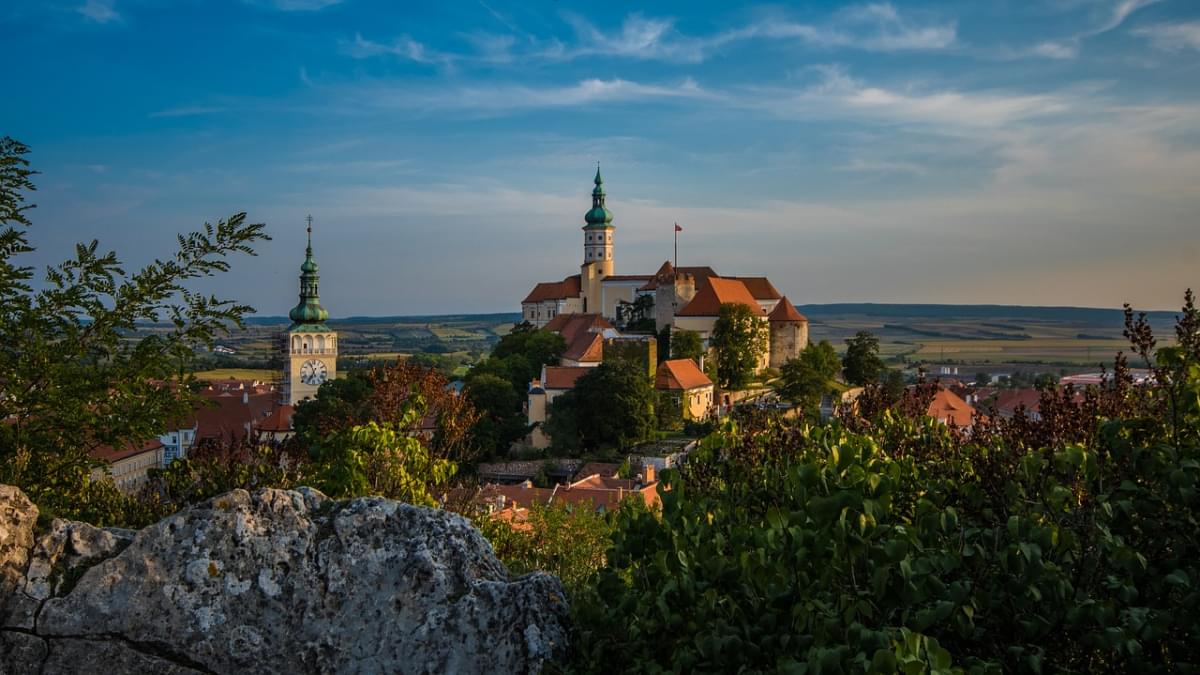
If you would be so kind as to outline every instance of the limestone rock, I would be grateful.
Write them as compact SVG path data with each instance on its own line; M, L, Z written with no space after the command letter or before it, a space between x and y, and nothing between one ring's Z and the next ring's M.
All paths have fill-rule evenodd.
M534 672L565 652L569 614L561 584L552 575L532 574L513 581L481 535L465 519L450 513L372 497L337 503L312 490L232 492L169 517L137 533L130 543L116 533L58 520L25 559L28 574L20 579L22 594L41 605L29 632L0 632L7 650L45 656L42 672L71 672L72 667L98 672L216 672L313 673ZM0 516L12 512L0 496Z
M23 584L31 550L34 544L34 532L39 511L21 490L12 486L0 485L0 625L7 625L13 598Z

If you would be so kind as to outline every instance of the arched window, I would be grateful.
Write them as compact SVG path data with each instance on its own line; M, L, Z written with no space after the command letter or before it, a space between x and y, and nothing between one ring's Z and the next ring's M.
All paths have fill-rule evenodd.
M316 338L317 352L320 353L325 353L325 338L323 335Z
M309 353L311 350L311 339L307 336L303 338L303 342L302 351L305 353Z
M293 353L298 353L301 349L301 340L299 336L293 336L292 341L292 347L291 349Z

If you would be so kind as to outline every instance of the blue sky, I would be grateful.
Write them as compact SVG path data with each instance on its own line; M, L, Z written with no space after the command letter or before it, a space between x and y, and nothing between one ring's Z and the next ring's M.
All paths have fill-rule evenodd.
M30 144L40 176L34 236L39 264L63 258L74 241L96 238L134 264L171 251L175 234L243 209L275 238L209 288L278 315L294 304L306 214L313 214L324 301L334 315L514 311L531 285L579 271L582 226L596 161L601 162L615 218L617 273L650 273L671 255L672 221L681 222L680 263L711 265L723 274L766 274L797 304L846 301L1177 307L1184 287L1200 285L1200 4L1189 0L1007 0L958 2L744 4L720 2L372 2L365 0L10 0L0 8L0 36L8 54L0 131Z

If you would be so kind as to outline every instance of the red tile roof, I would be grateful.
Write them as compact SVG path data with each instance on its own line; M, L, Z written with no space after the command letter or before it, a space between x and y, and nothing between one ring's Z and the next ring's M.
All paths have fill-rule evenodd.
M677 273L691 275L694 279L698 289L706 285L709 279L719 275L709 266L686 266L676 269L669 261L665 261L648 283L637 290L655 290L659 283L669 283L673 281Z
M545 376L543 382L543 389L549 389L564 390L573 389L577 380L583 375L594 370L589 367L573 367L547 366L544 370Z
M538 283L522 303L527 303L579 297L581 288L580 275L572 275L559 282L544 282Z
M975 409L960 397L947 389L942 388L938 390L928 407L927 414L945 424L953 424L960 427L972 427Z
M581 334L598 333L606 329L614 329L613 325L599 313L570 313L556 315L542 329L560 334L570 346Z
M712 386L711 380L700 370L695 361L688 359L666 360L658 366L655 385L657 389L676 390L688 390Z
M764 316L765 312L743 282L739 280L716 277L712 277L703 288L698 291L693 299L677 313L677 316L718 316L722 304L742 304L751 308L754 314Z
M598 363L602 361L604 339L600 333L582 333L568 347L562 358L581 363Z
M768 316L769 321L776 322L807 322L806 317L799 313L791 302L784 296L777 304Z
M783 296L766 277L748 277L735 276L723 278L740 280L756 300L777 300Z
M164 446L159 439L150 439L139 445L130 443L118 448L114 448L110 446L99 446L91 450L90 457L110 464L129 457L144 453L157 451Z
M280 433L292 431L291 421L294 410L292 405L280 405L266 418L258 425L259 429L265 432Z

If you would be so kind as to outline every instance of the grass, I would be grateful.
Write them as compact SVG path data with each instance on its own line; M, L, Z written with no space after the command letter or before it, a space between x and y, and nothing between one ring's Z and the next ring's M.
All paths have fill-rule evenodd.
M234 379L269 381L280 379L282 374L274 370L263 369L223 368L194 373L197 379L211 381Z

